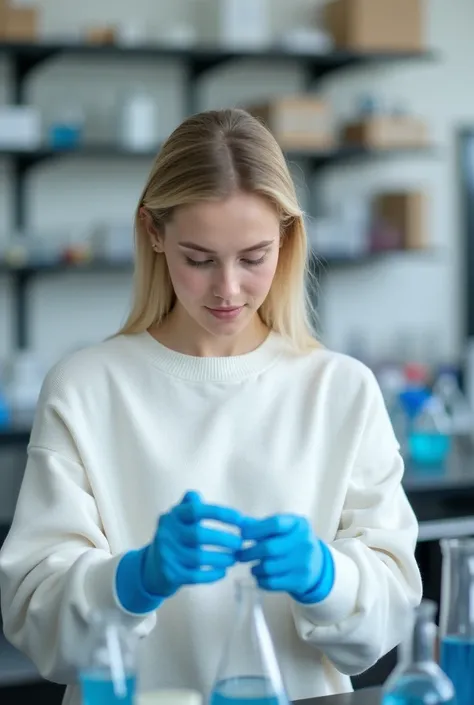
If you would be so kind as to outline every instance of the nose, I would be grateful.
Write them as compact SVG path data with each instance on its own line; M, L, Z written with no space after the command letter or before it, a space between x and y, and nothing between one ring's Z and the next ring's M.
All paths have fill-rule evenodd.
M235 297L239 295L240 291L240 284L238 274L233 267L222 267L216 274L213 284L213 295L218 298L223 300L223 301L232 303Z

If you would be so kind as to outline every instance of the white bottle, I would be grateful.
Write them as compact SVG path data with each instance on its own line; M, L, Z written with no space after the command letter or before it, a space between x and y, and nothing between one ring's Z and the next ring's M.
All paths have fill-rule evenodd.
M120 107L119 112L118 139L121 147L132 151L151 151L158 148L159 143L158 134L158 112L155 100L144 91L140 90L127 94Z
M36 406L44 379L44 375L38 360L33 352L26 351L17 351L11 362L5 393L6 398L11 410L13 424L21 426L31 424L34 416Z

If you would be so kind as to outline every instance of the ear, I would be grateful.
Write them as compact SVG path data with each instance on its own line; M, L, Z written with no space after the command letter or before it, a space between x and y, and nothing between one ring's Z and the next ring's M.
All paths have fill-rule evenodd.
M158 253L163 253L163 234L159 228L154 223L150 212L144 207L139 208L139 218L143 223L150 239L151 245L153 250Z

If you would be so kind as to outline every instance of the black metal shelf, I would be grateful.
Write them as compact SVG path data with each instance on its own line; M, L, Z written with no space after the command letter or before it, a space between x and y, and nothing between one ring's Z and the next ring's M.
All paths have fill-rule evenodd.
M208 45L198 45L182 48L164 44L153 44L131 47L114 44L101 45L81 43L48 42L44 43L0 43L0 53L14 60L17 66L17 79L21 84L33 69L46 61L66 55L76 55L84 59L89 57L95 60L102 58L109 59L174 60L186 63L194 79L209 71L227 63L243 60L258 62L283 62L294 61L306 67L314 81L334 71L353 66L358 66L383 62L385 63L416 60L431 60L437 57L434 51L409 52L359 52L339 50L324 54L305 52L292 52L282 47L274 46L261 50L253 50L247 51Z
M260 51L244 51L214 46L177 47L165 44L158 44L129 47L114 44L102 45L59 42L13 43L0 42L0 55L9 61L12 71L12 102L23 105L27 100L27 82L32 72L47 62L69 56L95 64L100 60L155 60L180 62L185 70L184 86L187 113L196 112L198 103L197 79L207 72L237 61L269 63L295 63L304 71L305 85L308 90L319 80L337 71L366 66L416 61L432 61L438 58L434 51L410 52L370 52L336 51L325 54L289 51L282 47L272 46ZM77 150L57 150L46 148L30 151L0 150L0 157L7 157L12 161L14 181L13 197L14 229L22 231L27 220L26 177L32 168L48 160L59 158L91 158L98 159L135 158L154 159L155 153L130 152L114 145L92 144ZM28 344L27 312L28 308L27 286L32 276L37 274L70 271L94 271L98 268L110 270L110 265L89 264L78 267L65 267L63 263L29 266L17 269L14 279L15 327L15 344L22 349ZM400 154L400 150L375 151L343 147L328 152L292 150L288 152L288 160L303 160L310 171L359 158L376 157Z
M140 159L153 160L156 156L159 146L153 151L141 151L129 150L116 144L90 143L77 148L65 149L56 149L45 147L33 150L24 150L0 149L0 157L12 159L16 164L18 171L22 176L26 175L29 169L47 160L63 158L82 159ZM402 156L429 155L434 153L434 147L427 145L409 147L377 149L360 146L343 145L330 150L292 149L285 151L286 156L289 161L301 161L306 163L313 172L332 165L338 165L363 159L372 160Z
M29 277L40 275L48 275L74 273L78 273L131 272L134 263L130 260L119 260L93 259L87 261L75 263L71 263L59 260L35 262L34 261L23 264L16 265L0 261L0 273L16 276Z

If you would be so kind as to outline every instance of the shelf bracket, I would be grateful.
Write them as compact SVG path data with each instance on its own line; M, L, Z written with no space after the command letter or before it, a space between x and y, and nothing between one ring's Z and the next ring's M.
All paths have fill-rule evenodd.
M20 271L13 272L14 299L15 313L13 317L14 327L13 334L15 345L17 350L23 350L27 348L29 343L28 336L28 286L30 278L29 272Z
M42 51L23 53L19 50L13 54L11 59L12 63L13 81L13 93L12 97L14 104L21 105L25 103L26 99L26 81L32 71L41 64L55 55L58 51L51 49Z

